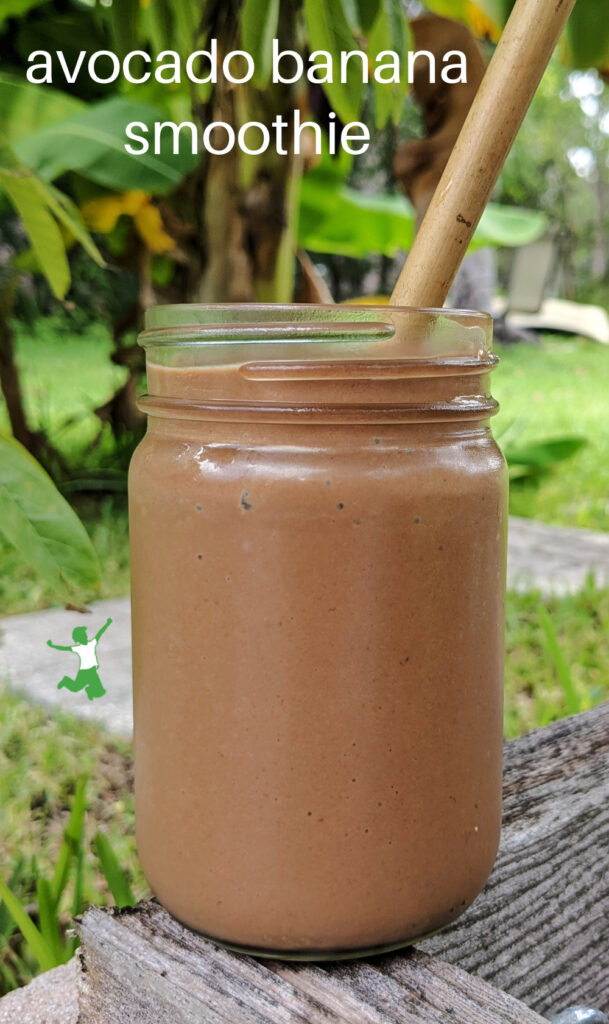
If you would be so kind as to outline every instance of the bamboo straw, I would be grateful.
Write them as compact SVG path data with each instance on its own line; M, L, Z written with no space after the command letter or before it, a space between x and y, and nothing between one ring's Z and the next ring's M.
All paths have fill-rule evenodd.
M517 0L464 124L390 300L392 305L427 307L441 307L490 196L493 187L560 35L576 0Z

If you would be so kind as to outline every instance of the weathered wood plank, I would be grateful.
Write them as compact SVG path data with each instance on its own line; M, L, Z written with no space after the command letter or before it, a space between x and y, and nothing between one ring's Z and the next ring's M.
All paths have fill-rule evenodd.
M492 875L482 895L454 926L421 944L420 948L482 977L549 1017L567 1005L582 1004L609 1009L609 703L557 723L506 744L504 776L504 824L500 852Z
M377 1024L455 1024L461 1022L472 1024L501 1024L510 1020L517 1024L540 1024L544 1019L519 1001L457 967L438 960L416 949L408 949L398 956L394 954L365 961L350 961L333 965L330 970L321 966L272 962L271 968L302 991L319 996L323 991L325 1004L336 1013L358 1000L361 1008L353 1020L363 1021L373 1020ZM363 1015L363 1007L374 1016Z
M165 1024L278 1024L302 1021L329 1024L449 1024L508 1024L531 1024L569 1004L580 1003L606 1008L609 1000L609 704L505 745L504 830L498 862L484 893L454 927L421 944L418 949L360 961L318 965L256 960L224 951L182 927L152 900L133 912L88 911L80 925L85 969L80 978L82 1024Z
M409 950L384 974L371 962L353 962L328 969L313 965L258 960L223 950L184 928L153 901L148 901L134 914L93 909L84 916L81 925L83 971L79 980L81 1024L299 1024L468 1024L544 1024L543 1019L518 1001L450 964L443 964L421 952Z

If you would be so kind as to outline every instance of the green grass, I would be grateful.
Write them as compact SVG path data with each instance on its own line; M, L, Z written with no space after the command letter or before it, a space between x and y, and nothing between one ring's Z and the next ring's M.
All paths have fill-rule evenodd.
M35 876L50 878L70 810L78 778L88 775L85 827L83 894L86 902L107 903L112 901L93 846L93 838L99 828L105 832L138 897L148 892L135 852L131 746L127 741L112 737L101 728L62 713L50 713L0 685L0 853L1 877L7 881L22 858L26 863L15 892L25 905L33 903ZM9 973L22 984L37 972L36 963L24 953L18 933L0 949L0 993ZM67 889L60 919L65 926L69 921L72 892Z
M506 606L505 716L505 735L510 739L575 711L583 710L609 697L609 589L596 589L590 580L579 593L562 597L543 597L534 592L523 594L508 592ZM569 674L573 695L566 689L544 631L540 607L546 610Z
M539 347L522 343L510 346L497 346L501 361L492 378L492 390L501 405L501 411L494 421L495 434L518 443L570 434L582 435L589 443L572 458L559 465L536 486L523 483L512 483L509 509L513 514L529 517L557 525L584 527L597 530L609 530L609 346L582 340L557 340L546 337Z
M73 330L68 319L56 316L38 320L32 327L16 322L15 327L17 357L28 419L35 428L44 430L65 458L72 462L78 460L79 464L102 463L112 455L112 444L109 430L105 428L100 435L100 423L93 410L108 400L116 389L125 381L127 373L124 368L114 365L109 358L112 348L112 339L107 326L101 323L88 326L81 334ZM5 429L7 424L6 412L3 406L0 411L0 428Z

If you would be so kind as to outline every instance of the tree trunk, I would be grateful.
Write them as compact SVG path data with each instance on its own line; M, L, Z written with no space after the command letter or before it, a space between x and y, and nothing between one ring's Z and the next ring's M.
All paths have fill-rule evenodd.
M6 404L12 430L15 439L31 451L36 447L37 440L34 432L30 430L26 420L18 368L16 364L13 333L8 319L0 313L0 383Z
M296 249L294 231L297 214L300 167L293 155L280 157L271 149L257 157L241 152L236 146L231 152L221 156L211 156L201 172L204 182L203 219L199 241L202 270L191 297L200 302L289 302L292 297ZM284 87L270 87L265 94L243 91L238 107L236 93L218 84L212 119L225 121L237 131L246 120L255 120L269 126L278 113L289 121L290 92ZM223 137L222 130L217 130L218 145Z

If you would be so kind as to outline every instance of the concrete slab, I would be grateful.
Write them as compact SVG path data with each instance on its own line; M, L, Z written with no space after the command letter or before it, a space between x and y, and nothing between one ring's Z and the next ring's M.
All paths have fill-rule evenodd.
M64 964L38 976L25 987L10 992L0 1000L0 1024L78 1024L79 1016L77 986L77 962L75 958Z
M38 703L74 713L83 718L99 721L115 732L129 736L132 732L130 604L127 597L97 602L91 605L89 614L83 615L60 608L13 616L0 620L0 677ZM520 590L538 589L544 593L574 592L581 588L590 572L594 573L598 585L609 586L609 535L582 530L557 528L531 520L511 518L508 549L508 586ZM74 676L78 665L74 653L57 651L46 646L48 638L61 645L69 645L74 626L85 625L89 636L94 635L109 615L114 621L98 642L99 676L107 691L104 697L90 702L84 692L73 693L65 689L57 690L57 683L65 675Z
M82 718L101 722L114 732L129 736L132 730L131 675L131 630L129 597L94 602L86 614L56 608L12 616L0 620L0 678L7 681L14 690L24 692L31 700L48 707L74 713ZM99 676L106 690L106 695L90 702L83 691L74 693L64 688L58 691L57 684L64 675L74 677L78 668L78 658L71 652L61 652L46 646L49 638L56 644L66 646L72 643L72 630L77 626L85 626L89 637L93 636L110 616L113 623L100 639L98 645Z
M510 517L508 543L508 587L521 591L537 589L546 594L554 593L560 595L576 592L582 588L591 572L598 587L609 587L609 534L581 529L556 527L529 519Z

